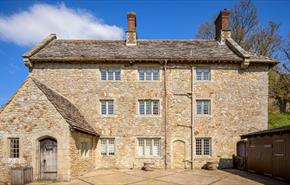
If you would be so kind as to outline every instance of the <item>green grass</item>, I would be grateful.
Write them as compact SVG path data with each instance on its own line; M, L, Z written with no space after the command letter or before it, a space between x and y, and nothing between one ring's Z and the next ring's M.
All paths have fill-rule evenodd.
M269 121L268 125L269 129L271 128L275 128L283 126L290 125L290 112L286 113L269 113Z

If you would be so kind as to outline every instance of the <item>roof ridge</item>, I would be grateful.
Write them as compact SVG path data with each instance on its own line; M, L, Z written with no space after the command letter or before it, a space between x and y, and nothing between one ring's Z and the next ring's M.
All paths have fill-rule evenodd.
M174 41L172 42L176 41L176 42L180 41L184 42L201 41L210 41L208 42L217 41L214 39L139 39L136 41L147 42L162 42L171 41L169 42ZM57 39L57 41L67 41L76 42L74 41L79 42L84 41L84 42L88 41L99 42L125 42L125 40L106 40L90 39Z
M213 39L138 39L138 41L190 41L188 42L195 41L217 41Z

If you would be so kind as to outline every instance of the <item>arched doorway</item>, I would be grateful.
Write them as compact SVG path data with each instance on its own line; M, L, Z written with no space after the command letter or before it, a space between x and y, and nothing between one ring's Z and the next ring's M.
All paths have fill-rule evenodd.
M180 140L177 140L173 142L173 153L172 157L173 157L172 167L175 168L180 168L184 169L185 167L185 142Z
M39 141L40 143L40 178L43 179L56 179L57 177L57 142L55 139L51 138L46 138Z

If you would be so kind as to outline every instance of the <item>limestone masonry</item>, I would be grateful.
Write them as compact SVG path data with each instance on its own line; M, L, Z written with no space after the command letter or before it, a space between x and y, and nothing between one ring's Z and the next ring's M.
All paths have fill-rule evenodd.
M137 40L136 25L136 14L132 12L128 13L129 26L126 40L116 41L76 40L60 40L53 33L33 49L23 55L25 65L29 68L30 73L25 82L0 112L0 182L9 182L12 167L28 166L33 168L33 178L67 180L96 168L141 168L144 162L152 162L154 168L201 168L209 161L218 161L220 169L232 167L232 155L236 153L236 144L242 134L266 129L268 120L268 69L278 63L272 59L250 53L244 50L230 38L230 32L228 28L228 10L223 10L216 21L216 40Z

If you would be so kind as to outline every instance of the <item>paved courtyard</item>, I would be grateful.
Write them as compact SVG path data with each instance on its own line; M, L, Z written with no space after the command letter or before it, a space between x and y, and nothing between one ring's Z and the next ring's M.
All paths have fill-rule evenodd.
M244 171L235 170L231 169L231 170L220 171L220 170L215 171L197 170L157 170L146 172L139 170L96 170L88 173L73 180L69 182L45 182L33 183L33 185L39 184L58 185L256 185L260 184L275 185L284 185L288 184L270 178L254 174L249 173Z

